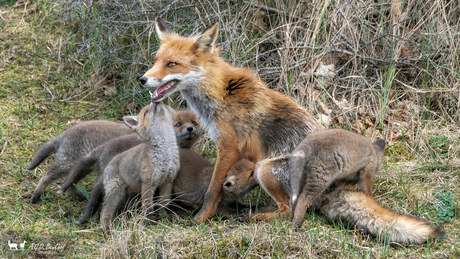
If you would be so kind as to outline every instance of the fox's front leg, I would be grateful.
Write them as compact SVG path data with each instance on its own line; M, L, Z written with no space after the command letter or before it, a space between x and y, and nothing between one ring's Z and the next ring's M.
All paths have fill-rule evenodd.
M276 218L280 218L289 216L290 211L289 206L290 199L290 195L285 192L282 187L280 183L276 177L272 172L272 167L265 167L260 164L255 176L257 180L261 186L275 201L277 203L278 209L277 211L252 214L249 214L249 218L255 220L272 220Z
M223 192L222 183L226 178L228 172L233 164L237 162L241 157L240 151L238 153L235 139L228 138L227 141L221 140L218 149L218 154L216 163L211 180L204 198L204 201L202 207L199 212L194 219L195 223L199 224L204 222L213 215L216 209L219 200Z
M160 206L159 213L160 216L165 213L166 213L166 208L171 200L171 195L173 187L173 186L172 182L168 183L168 182L162 186L160 187L159 192L160 197L159 198L159 202Z
M149 220L152 219L154 209L153 206L153 198L155 191L157 187L157 184L151 182L151 178L150 177L142 179L141 191L142 199L142 207L146 214L146 216Z

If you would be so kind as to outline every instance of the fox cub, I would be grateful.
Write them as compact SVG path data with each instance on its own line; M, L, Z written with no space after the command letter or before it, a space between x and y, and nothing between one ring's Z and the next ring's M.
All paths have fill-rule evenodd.
M195 151L186 149L180 149L180 159L181 167L175 180L173 186L173 192L176 200L194 207L201 207L204 201L204 196L211 181L214 166L207 160ZM230 218L232 214L238 213L235 210L235 204L238 210L248 207L242 201L239 193L248 192L253 189L256 185L246 185L240 184L236 179L235 175L247 174L249 178L254 178L253 173L255 168L255 164L244 158L236 162L231 168L223 184L223 193L219 202L215 213L224 218Z
M334 182L347 182L354 183L359 182L360 190L368 195L372 195L374 180L374 175L379 172L385 147L385 140L380 140L372 143L364 137L352 132L340 129L332 129L313 133L306 137L292 153L289 164L290 184L292 191L290 203L295 229L300 227L307 209L313 202L317 198Z
M204 158L198 153L189 149L179 149L180 164L180 168L173 183L172 193L174 197L173 201L178 202L194 207L200 207L203 202L204 195L211 180L212 174L214 168L210 162ZM253 175L255 164L245 159L240 159L230 170L227 178L224 182L224 192L217 208L216 214L225 218L230 218L232 214L237 213L234 208L236 204L238 209L243 209L248 207L240 201L242 197L239 193L246 193L253 189L257 184L254 180ZM91 193L89 202L87 203L84 214L78 219L77 224L84 224L97 210L100 204L103 200L104 184L100 178ZM252 184L245 184L252 180Z
M439 237L443 235L441 228L435 228L426 222L414 217L396 214L378 204L371 196L374 175L380 170L385 144L383 140L372 143L364 137L354 133L338 129L334 129L310 134L290 156L267 159L257 163L255 171L255 179L271 196L277 203L279 212L257 214L250 217L257 220L270 219L280 216L287 216L291 212L295 228L300 228L307 208L319 208L330 220L346 222L352 224L374 236L379 236L387 232L390 241L399 242L407 244L425 242L430 237ZM352 191L347 185L359 183L360 191Z
M172 185L175 178L180 167L178 146L172 124L174 111L173 109L160 103L153 103L142 109L138 117L134 116L124 116L125 123L133 129L144 143L136 146L115 156L106 167L102 176L102 180L105 197L102 207L101 214L101 223L103 228L110 229L111 221L115 211L119 205L125 200L140 193L142 198L142 205L148 218L152 217L153 207L153 196L157 188L159 188L160 196L160 202L164 207L169 200L172 190Z
M92 121L82 122L75 125L65 131L42 145L36 152L30 164L27 169L31 170L38 166L44 159L54 153L56 153L54 162L45 174L40 180L31 198L31 203L36 203L39 199L47 185L59 178L66 176L76 161L84 156L94 148L104 143L113 138L127 134L132 133L132 130L124 124L108 121L100 120L94 120ZM78 192L74 186L70 186L68 191L70 195L76 199L81 200L87 199L82 194Z
M407 215L400 215L382 206L371 196L362 191L358 191L353 188L348 183L338 182L333 184L320 196L315 199L310 208L318 210L326 216L330 221L343 223L346 226L354 226L366 233L372 236L376 236L392 242L396 242L404 244L420 244L425 242L430 238L439 238L445 236L441 227L434 227L428 222L413 216ZM258 181L266 183L271 182L271 185L278 185L288 197L290 193L289 181L286 173L289 166L289 156L284 158L270 159L265 160L256 165L254 174L257 178L251 176L251 172L241 170L231 176L234 182L232 186L234 195L242 198L247 192L247 186L254 187Z
M94 167L98 167L101 174L105 168L115 155L127 150L142 143L142 140L138 139L137 134L130 134L112 139L94 149L85 156L76 162L65 179L58 193L64 193L68 188L82 179L92 171ZM187 148L191 148L202 134L200 124L193 112L185 110L175 112L173 119L173 126L176 136L177 143L179 147Z

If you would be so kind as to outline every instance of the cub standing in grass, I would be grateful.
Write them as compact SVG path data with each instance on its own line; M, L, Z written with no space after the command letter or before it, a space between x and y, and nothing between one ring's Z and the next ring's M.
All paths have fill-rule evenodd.
M115 156L106 167L102 176L105 198L102 206L101 215L101 223L103 228L110 229L111 221L115 211L122 202L128 198L136 195L140 193L142 198L142 205L148 218L151 218L153 210L153 197L156 189L159 188L160 198L160 204L165 207L170 198L173 182L180 167L179 160L179 153L173 126L172 127L174 110L164 105L160 102L155 103L153 101L150 105L142 109L139 116L125 116L125 123L133 129L144 143L136 146L126 151Z
M319 122L303 107L299 106L294 100L276 91L270 89L256 76L247 69L233 67L218 56L218 52L214 45L218 32L218 24L214 25L195 37L183 38L174 33L163 20L157 17L155 25L156 31L161 44L154 59L154 66L140 78L140 82L146 87L152 87L156 88L150 99L155 102L162 100L174 92L179 91L198 118L209 135L217 144L217 159L211 182L205 196L203 205L199 213L195 217L195 222L200 224L212 216L223 190L222 185L231 166L241 158L246 158L255 163L270 156L278 156L290 153L309 133L323 129Z
M127 134L132 133L132 129L123 124L109 121L99 120L78 123L44 144L37 150L30 164L27 169L31 170L38 166L44 159L54 153L56 153L54 162L45 174L40 180L31 198L31 203L36 203L42 194L46 186L56 179L66 176L76 161L84 156L94 148L113 138ZM81 200L87 199L82 194L78 192L74 186L70 186L68 190L69 194L76 199Z
M311 134L305 138L297 148L292 152L289 165L290 183L292 191L290 206L293 216L294 228L299 228L303 222L304 216L308 207L312 204L314 200L321 196L331 183L336 182L344 182L359 183L361 192L362 191L371 197L373 191L374 177L380 170L383 155L385 148L385 140L380 140L372 143L364 137L352 132L340 129L332 129Z
M104 172L105 168L114 156L142 143L142 140L138 139L137 134L129 134L131 135L122 136L112 139L94 149L85 156L77 161L70 171L60 189L57 193L63 193L71 186L77 183L92 171L94 167L100 167L99 173ZM173 126L176 136L178 146L184 148L191 148L202 134L202 131L198 120L193 112L185 110L175 112L173 119Z

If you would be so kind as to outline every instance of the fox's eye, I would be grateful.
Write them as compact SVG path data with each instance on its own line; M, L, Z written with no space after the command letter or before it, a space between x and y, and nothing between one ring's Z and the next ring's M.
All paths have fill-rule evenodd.
M174 126L179 127L183 124L180 122L179 122Z
M166 66L169 68L171 68L177 65L177 63L173 62L169 62Z
M198 125L196 121L191 122L193 123L193 125L197 126Z
M144 117L147 115L148 111L147 110L144 114Z

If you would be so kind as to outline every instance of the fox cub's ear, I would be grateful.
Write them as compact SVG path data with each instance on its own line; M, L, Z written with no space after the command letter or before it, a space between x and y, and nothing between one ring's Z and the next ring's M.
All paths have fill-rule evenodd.
M138 124L138 116L124 116L123 119L124 123L129 127L134 130L135 128Z
M155 27L158 38L162 41L166 38L174 35L174 33L164 21L158 16L155 20Z
M215 23L215 24L205 30L202 34L197 37L197 41L196 42L198 51L208 51L212 53L213 52L215 47L214 44L217 38L218 34L218 23Z
M374 147L374 149L378 150L382 152L385 150L385 140L379 140L377 141L373 143L372 143Z

